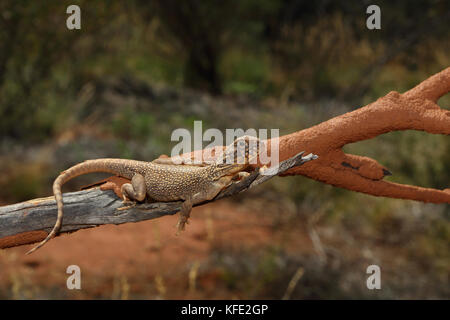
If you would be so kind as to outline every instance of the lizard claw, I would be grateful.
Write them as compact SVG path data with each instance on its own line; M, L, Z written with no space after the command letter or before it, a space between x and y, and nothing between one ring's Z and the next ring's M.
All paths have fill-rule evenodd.
M177 237L180 233L180 232L185 230L185 225L190 223L189 222L185 217L180 217L178 222L177 225L177 231L176 233Z
M268 169L267 165L265 165L259 169L259 173L261 174Z
M119 211L120 211L129 209L134 207L138 204L135 202L129 201L125 201L123 202L124 206L126 204L131 204L123 207L122 207L115 209Z

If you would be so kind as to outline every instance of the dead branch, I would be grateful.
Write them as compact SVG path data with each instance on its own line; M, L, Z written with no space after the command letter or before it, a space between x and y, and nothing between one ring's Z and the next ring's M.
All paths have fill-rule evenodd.
M346 144L373 138L379 135L393 131L406 130L419 130L434 134L450 135L450 111L440 108L436 103L439 98L450 91L450 67L430 77L412 89L402 94L393 91L369 105L336 117L312 127L279 138L279 160L287 159L301 150L306 150L319 156L318 160L287 171L281 176L294 175L302 175L335 186L372 195L413 200L436 203L450 203L450 189L440 190L383 181L384 176L392 174L388 170L372 158L344 153L342 149ZM202 150L183 156L188 157L198 156L206 150ZM269 150L271 145L268 140L266 144ZM214 156L214 152L205 153Z
M440 190L400 184L381 180L387 175L391 175L389 171L372 158L347 154L342 151L343 146L350 143L370 139L387 132L403 130L419 130L434 134L450 135L450 111L440 108L436 103L439 98L450 91L450 67L430 77L412 89L402 94L392 92L372 103L364 107L321 123L315 126L280 138L280 160L286 159L296 153L300 149L317 154L319 159L304 166L287 171L284 175L301 175L339 187L376 196L407 199L437 203L450 203L450 189Z
M136 222L158 218L167 215L172 215L178 212L181 206L181 201L173 202L144 203L122 210L117 210L123 206L121 198L111 191L96 187L86 190L64 194L64 219L61 233L73 232L78 230L106 224L121 224L129 222ZM51 230L55 222L57 209L54 197L47 197L2 207L0 207L0 248L5 248L34 243L43 240ZM213 201L242 192L259 184L289 169L317 158L311 154L304 157L300 153L285 161L281 162L279 166L267 169L262 175L258 170L254 170L249 176L223 190L216 197ZM116 180L106 179L117 184L121 183ZM123 179L122 183L128 180Z

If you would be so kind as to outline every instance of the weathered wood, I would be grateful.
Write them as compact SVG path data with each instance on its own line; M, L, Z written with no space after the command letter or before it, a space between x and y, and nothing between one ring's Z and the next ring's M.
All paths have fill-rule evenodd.
M97 187L91 189L75 192L65 193L63 197L64 203L64 215L61 233L74 231L106 224L120 224L154 219L166 215L172 215L178 212L182 201L172 202L144 203L131 207L120 209L124 207L122 200L118 198L114 192L110 190L103 191ZM0 248L32 243L41 240L53 227L57 213L56 203L53 196L49 197L36 199L16 204L0 207ZM257 169L247 177L225 189L212 201L239 193L255 186L291 168L317 158L317 156L310 154L304 157L302 152L291 158L280 163L278 167L269 168L262 175ZM34 236L31 236L32 231Z

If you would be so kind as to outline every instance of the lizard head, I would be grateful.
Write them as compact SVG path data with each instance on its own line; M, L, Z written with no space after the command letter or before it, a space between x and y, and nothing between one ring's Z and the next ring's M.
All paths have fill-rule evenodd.
M223 152L217 159L215 163L217 174L221 176L228 175L232 175L241 171L245 171L247 169L253 164L257 164L257 160L260 149L263 145L261 141L258 138L250 136L243 136L238 138L231 144L227 146Z
M251 136L243 136L238 138L231 144L227 146L223 152L216 161L216 164L248 165L253 164L257 164L257 160L260 148L264 146L262 142L258 138Z

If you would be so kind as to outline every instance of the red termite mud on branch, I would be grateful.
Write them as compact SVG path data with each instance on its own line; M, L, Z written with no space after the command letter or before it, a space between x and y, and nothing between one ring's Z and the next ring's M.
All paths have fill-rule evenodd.
M392 92L372 103L364 107L321 123L315 126L280 138L280 160L284 160L295 154L296 150L303 149L318 155L318 159L303 166L289 170L284 175L301 175L339 187L376 196L416 200L424 202L441 203L450 203L450 189L440 190L383 181L384 176L389 175L389 171L373 159L344 153L341 148L347 144L369 139L388 132L402 130L418 130L433 134L439 134L450 135L450 111L440 108L437 104L437 100L450 91L450 67L427 79L412 89L402 94Z
M318 155L318 159L287 171L279 176L300 175L335 186L376 196L414 200L435 203L450 203L450 189L440 190L400 184L382 180L385 176L391 174L388 169L379 164L376 160L366 157L343 153L342 148L347 144L369 139L388 132L404 130L417 130L435 134L450 135L450 111L440 108L437 104L437 100L450 91L450 67L425 80L414 88L402 94L394 91L366 106L331 119L309 128L279 137L279 161L285 160L302 150ZM269 141L266 147L271 148Z

